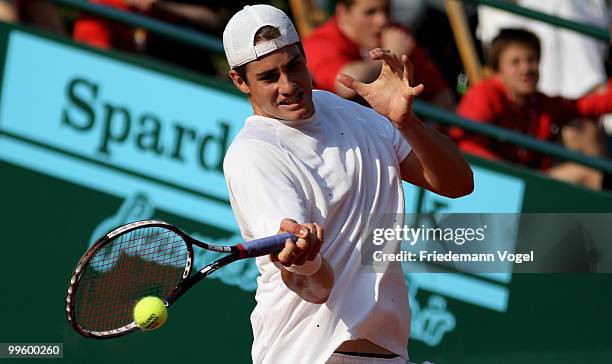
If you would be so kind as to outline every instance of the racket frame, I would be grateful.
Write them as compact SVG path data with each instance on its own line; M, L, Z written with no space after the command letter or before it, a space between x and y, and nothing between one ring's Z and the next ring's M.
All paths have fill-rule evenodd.
M73 306L75 295L79 285L79 281L87 265L97 252L116 238L122 235L143 227L158 227L170 230L182 238L186 246L187 256L183 273L181 278L168 296L163 298L165 306L169 307L191 287L204 278L215 271L237 260L253 257L280 251L286 240L290 238L295 242L297 238L294 234L287 233L260 239L246 243L231 245L211 245L194 239L175 226L160 220L142 220L118 227L106 234L95 242L80 259L71 277L66 298L66 311L69 324L79 333L85 337L100 339L107 339L125 335L140 329L133 321L129 324L119 328L106 331L87 331L78 324L75 311ZM193 245L211 251L224 253L228 254L204 267L190 277L194 260Z
M123 327L106 331L89 331L81 327L78 323L73 305L80 278L84 272L87 265L97 252L116 238L122 235L143 227L158 227L168 229L180 236L186 243L187 256L184 271L181 279L173 290L171 295L178 291L180 286L190 274L193 264L193 252L192 243L205 248L208 244L201 245L198 241L188 236L173 225L157 220L142 220L121 226L109 232L95 242L80 259L71 277L67 293L65 307L69 324L81 335L86 337L103 339L116 337L125 335L138 330L139 328L134 321ZM172 301L174 302L182 294L180 294ZM169 306L165 300L166 306Z

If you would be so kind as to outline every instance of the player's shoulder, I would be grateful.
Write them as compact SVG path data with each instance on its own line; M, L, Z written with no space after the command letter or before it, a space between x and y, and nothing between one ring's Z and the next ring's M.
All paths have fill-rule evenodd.
M227 150L224 159L224 169L242 168L243 166L267 159L278 153L280 149L274 126L260 120L248 120L243 127L234 138Z
M375 131L383 132L387 134L394 128L389 120L385 117L379 114L371 108L341 97L333 93L322 90L313 90L313 98L317 112L326 120L333 120L334 125L341 128L350 124L350 129L356 133L361 131L376 135Z
M339 113L345 117L371 119L369 118L381 119L379 118L386 119L371 108L350 100L346 99L331 92L323 90L313 90L313 99L317 110L322 109L329 112Z
M348 111L360 113L372 111L373 110L369 108L352 101L344 98L332 92L324 90L316 89L313 92L313 102L315 103L315 107L319 109L332 109L337 111L341 111L345 109Z
M318 103L319 104L324 103L324 106L331 106L335 105L340 106L344 104L347 100L341 97L336 94L329 91L318 89L313 89L313 101L316 107Z

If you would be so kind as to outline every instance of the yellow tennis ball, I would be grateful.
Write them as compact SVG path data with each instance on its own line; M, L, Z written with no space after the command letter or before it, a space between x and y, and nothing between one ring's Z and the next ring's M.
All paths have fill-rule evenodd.
M133 314L135 323L141 328L145 330L153 330L162 326L165 322L167 318L167 310L163 302L160 298L152 296L147 296L138 301L134 308Z

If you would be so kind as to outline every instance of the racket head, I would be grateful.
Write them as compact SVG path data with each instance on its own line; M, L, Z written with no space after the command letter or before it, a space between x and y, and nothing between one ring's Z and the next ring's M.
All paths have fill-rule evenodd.
M193 264L193 248L189 237L177 228L163 221L151 220L143 220L118 227L97 240L79 261L71 277L66 298L66 312L70 325L83 336L94 338L111 338L128 334L139 329L133 319L133 306L144 296L156 296L164 300L173 293L190 274Z

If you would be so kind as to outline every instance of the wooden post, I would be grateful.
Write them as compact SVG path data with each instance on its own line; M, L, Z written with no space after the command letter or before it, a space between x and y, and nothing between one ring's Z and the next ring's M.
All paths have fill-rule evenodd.
M465 70L471 84L480 81L485 76L479 59L465 14L463 4L458 0L445 0L446 13L450 23L458 50Z

